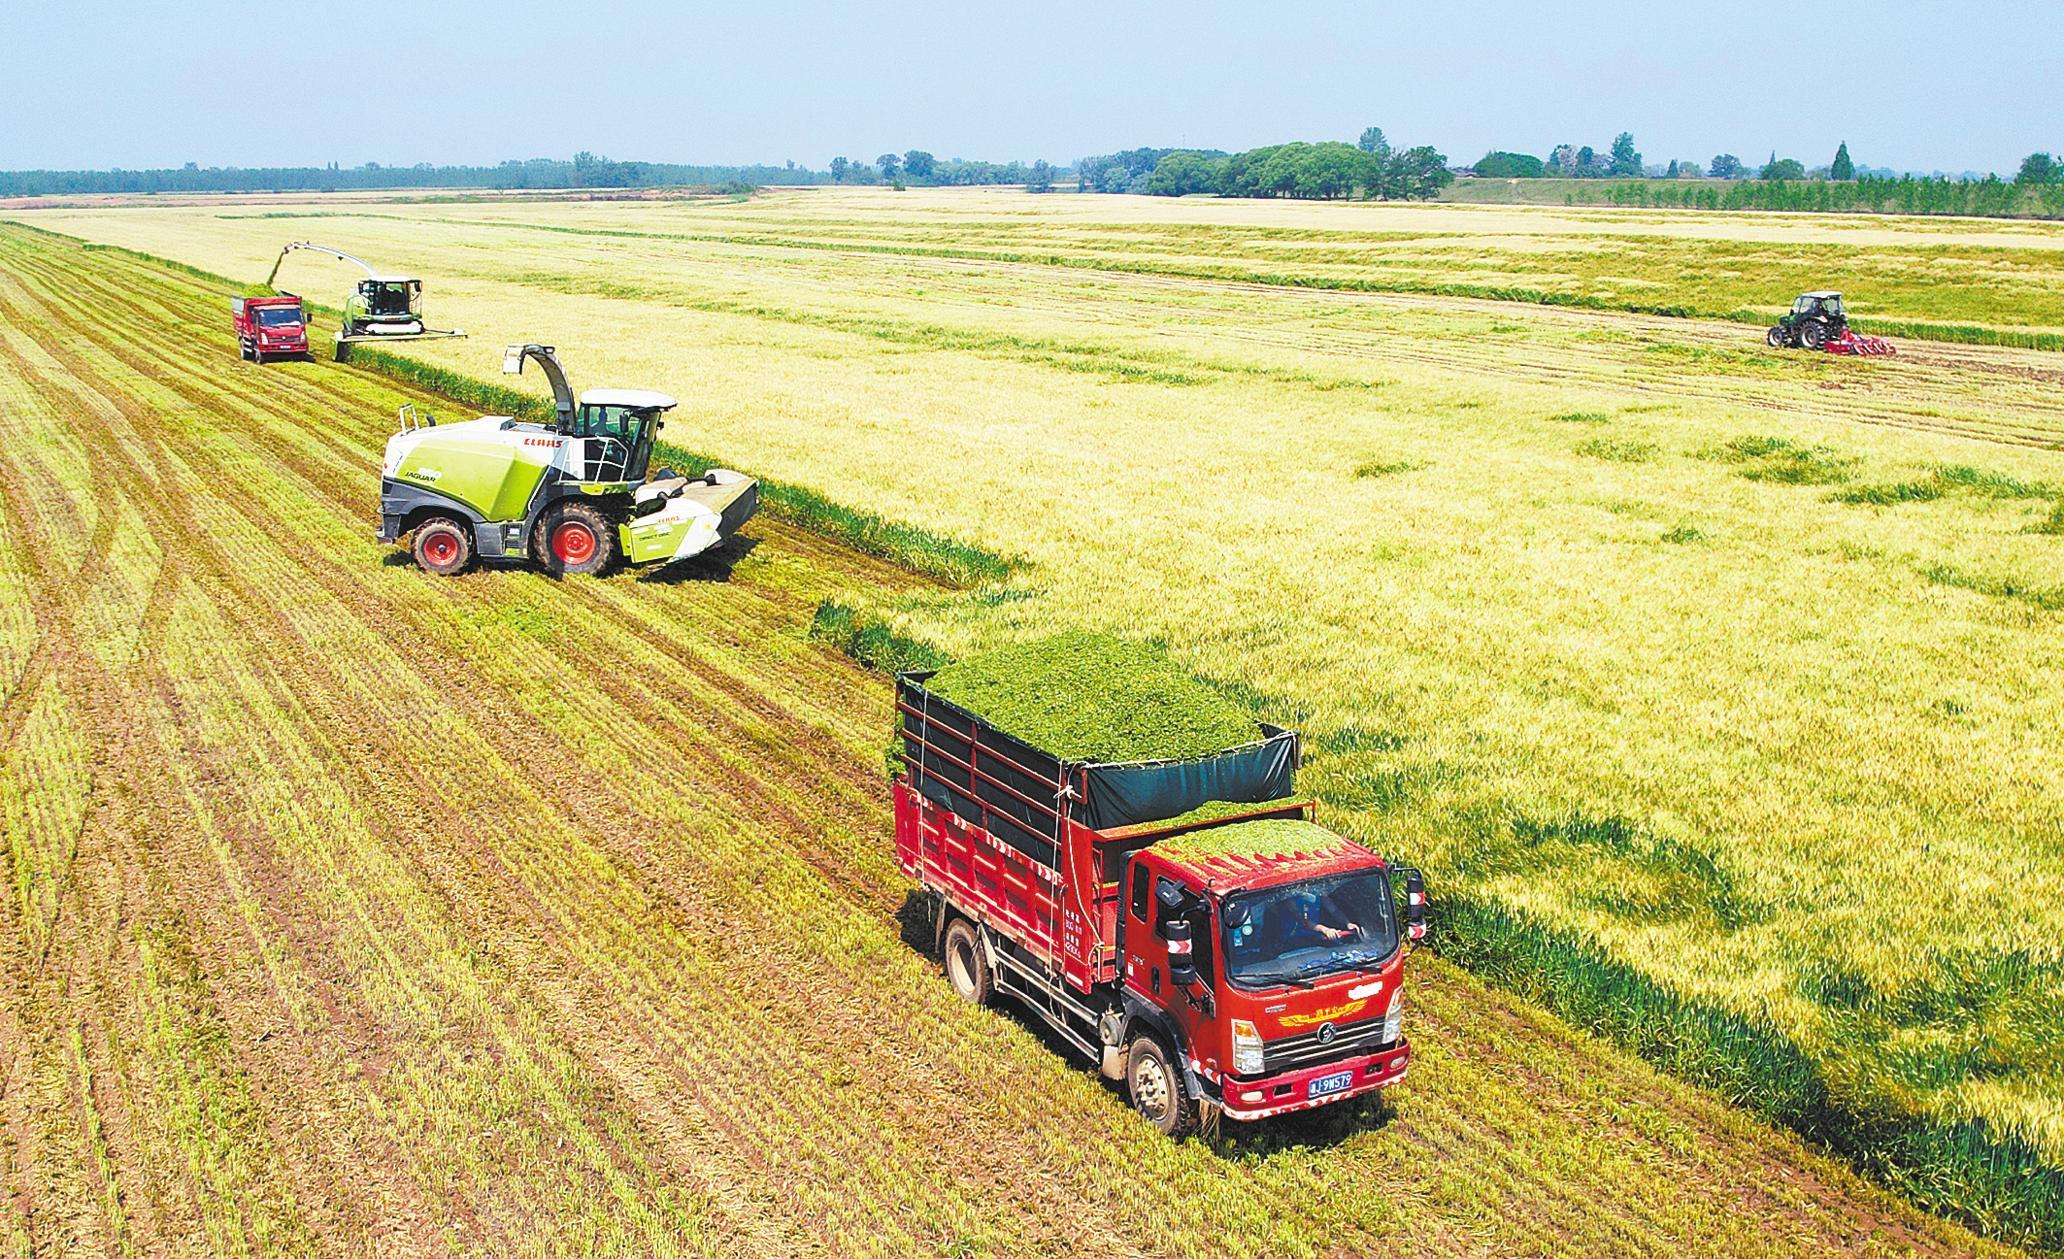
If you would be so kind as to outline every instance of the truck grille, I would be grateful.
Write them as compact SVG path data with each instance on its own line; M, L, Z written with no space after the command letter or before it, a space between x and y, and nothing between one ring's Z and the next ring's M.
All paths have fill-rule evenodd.
M1267 1041L1264 1045L1264 1071L1269 1075L1375 1052L1386 1045L1382 1039L1383 1019L1378 1017L1351 1024L1335 1025L1330 1043L1323 1039L1323 1028L1308 1033Z

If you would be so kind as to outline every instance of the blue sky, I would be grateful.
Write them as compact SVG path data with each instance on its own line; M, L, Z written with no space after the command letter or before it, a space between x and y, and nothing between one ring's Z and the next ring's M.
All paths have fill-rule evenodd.
M1139 144L1239 148L1291 139L1352 138L1372 122L1401 144L1430 143L1460 161L1497 146L1542 154L1561 141L1602 147L1630 128L1648 160L1779 153L1822 165L1844 139L1859 163L1918 169L2013 169L2026 152L2064 149L2057 74L2064 47L2064 4L1841 0L1830 3L1329 3L1033 3L993 9L974 3L763 3L733 6L466 0L378 0L359 6L143 0L11 1L1 19L10 101L0 113L0 168L492 161L591 150L614 157L690 162L824 162L919 147L943 156L1064 160Z

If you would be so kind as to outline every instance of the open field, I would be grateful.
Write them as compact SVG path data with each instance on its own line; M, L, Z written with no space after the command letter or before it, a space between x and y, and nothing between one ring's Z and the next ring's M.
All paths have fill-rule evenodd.
M1455 953L1758 1109L1850 1147L1927 1200L2011 1231L2064 1239L2055 1169L2064 1162L2064 1067L2051 1032L2060 1012L2059 708L2064 357L2039 351L1909 341L1889 363L1769 353L1741 326L1429 295L1322 291L1200 274L1250 271L1249 254L1324 249L1348 258L1419 221L1428 248L1470 251L1469 223L1489 222L1487 251L1531 221L1547 225L1506 257L1531 258L1611 224L1597 252L1628 267L1689 251L1656 274L1672 302L1706 280L1694 260L1716 249L1782 262L1842 288L1898 234L1943 263L1908 270L1904 315L1948 318L1947 292L1982 280L2003 325L2053 327L2057 225L1152 202L1124 199L842 193L732 205L391 207L302 219L139 209L32 219L237 276L261 276L282 240L310 236L429 274L433 314L476 335L407 352L477 376L507 339L556 342L581 382L648 383L686 399L674 439L859 507L1026 559L1022 575L976 599L861 592L848 601L953 653L1077 625L1149 634L1317 737L1308 777L1347 829L1433 869ZM1975 233L1992 263L1954 253Z
M1422 293L1764 321L1805 290L1841 286L1867 327L1903 335L2064 348L2064 223L1869 215L1814 215L1448 205L1282 203L1071 195L1040 198L989 190L894 193L858 190L799 190L771 194L748 204L727 202L406 205L339 204L362 231L396 214L408 222L472 226L476 244L577 251L584 234L636 252L642 243L673 252L828 249L894 258L1026 263L1061 272L1072 270L1382 292ZM211 255L228 226L250 215L258 240L320 227L282 202L272 207L168 210L134 204L115 217L156 225L136 237ZM105 222L100 231L119 238L125 231ZM35 219L61 225L62 211Z
M476 340L412 347L417 358L479 375L505 339L556 342L582 381L651 383L687 399L675 439L867 509L1029 559L1028 575L984 600L876 599L877 614L954 652L1078 623L1159 635L1207 673L1248 685L1321 738L1310 779L1371 839L1428 863L1451 907L1468 903L1472 960L1759 1108L1854 1147L1890 1147L1923 1197L1992 1220L1988 1175L2043 1193L2064 1144L2063 1070L2048 1034L2058 1012L2058 608L2064 601L2056 464L2064 359L2044 352L1909 342L1890 364L1772 354L1734 325L1410 295L1342 293L992 257L941 257L909 238L1070 237L1091 253L1144 232L1217 239L1188 222L1220 205L1182 202L1174 227L1093 221L1098 202L1134 215L1146 200L877 194L719 206L417 207L305 220L140 210L33 220L240 276L261 275L281 240L308 235L430 273L434 315L474 330ZM1336 223L1361 207L1228 206L1249 236ZM1806 250L1849 226L1723 215L1729 240L1775 230L1764 251ZM2013 224L2035 272L2054 264L2055 228ZM1384 210L1452 226L1482 210ZM1931 248L1966 224L1916 226ZM1679 1004L1653 1017L1644 985ZM1891 1116L1891 1133L1849 1122Z
M430 580L372 541L373 464L397 403L448 404L330 364L239 364L212 286L112 254L0 228L0 614L0 797L11 883L0 903L1 1234L8 1253L185 1254L1364 1254L1409 1246L1459 1254L1988 1253L1989 1244L1913 1210L1711 1096L1687 1088L1428 957L1417 964L1407 1017L1421 1057L1390 1107L1328 1114L1213 1142L1163 1143L1102 1084L1008 1016L962 1006L908 941L880 771L888 688L805 632L825 596L945 610L983 605L767 520L714 560L656 579L557 582L515 569Z

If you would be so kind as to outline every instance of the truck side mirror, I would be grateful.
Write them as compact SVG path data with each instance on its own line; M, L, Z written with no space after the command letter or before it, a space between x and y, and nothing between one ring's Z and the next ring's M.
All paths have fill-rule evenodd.
M1187 987L1195 984L1199 978L1194 961L1192 924L1184 918L1170 919L1162 925L1162 934L1166 942L1169 961L1169 975L1171 982L1180 987Z
M1414 868L1405 870L1407 904L1407 921L1408 937L1411 943L1416 944L1423 941L1427 933L1426 915L1426 902L1423 875L1420 870Z

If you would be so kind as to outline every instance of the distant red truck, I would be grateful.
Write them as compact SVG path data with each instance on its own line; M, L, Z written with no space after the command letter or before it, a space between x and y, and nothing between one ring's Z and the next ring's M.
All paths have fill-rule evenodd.
M293 294L276 296L231 298L233 324L242 358L262 364L268 357L284 355L306 355L309 351L306 321L301 299Z

